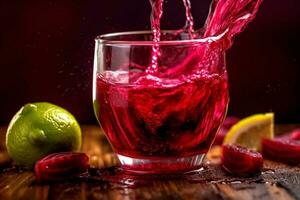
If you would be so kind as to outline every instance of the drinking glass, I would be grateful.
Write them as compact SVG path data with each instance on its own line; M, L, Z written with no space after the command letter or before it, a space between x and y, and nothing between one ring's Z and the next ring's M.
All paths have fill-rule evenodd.
M152 33L148 31L132 32L115 33L98 36L96 40L94 60L93 87L93 102L95 114L104 132L119 160L123 169L130 173L145 174L157 174L182 173L201 168L203 161L226 114L228 102L228 91L227 74L225 62L225 53L222 35L214 37L199 39L190 39L186 33L167 31L161 32L161 42L153 43ZM154 50L158 48L158 55Z

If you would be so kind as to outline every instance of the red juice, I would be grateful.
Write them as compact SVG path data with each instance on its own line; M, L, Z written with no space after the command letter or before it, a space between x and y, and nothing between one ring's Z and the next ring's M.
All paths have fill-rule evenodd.
M210 11L205 24L203 38L219 35L223 33L225 34L224 41L225 44L224 49L229 48L232 44L233 37L245 29L248 24L254 19L263 0L213 0L211 6Z
M207 152L222 121L226 111L228 101L227 76L225 71L221 74L210 74L205 72L201 72L179 79L163 79L145 73L131 72L119 72L108 71L97 75L96 102L100 105L96 113L104 131L111 142L116 153L122 155L135 158L176 157L185 157L203 154Z
M147 72L150 73L156 73L158 70L158 58L160 55L160 49L159 44L161 37L160 23L163 12L163 6L164 0L149 0L150 4L151 4L152 10L150 19L151 23L151 28L153 36L153 40L154 44L152 48L151 64L150 65L147 69Z
M154 43L152 49L151 63L149 67L148 67L146 71L153 74L157 72L158 70L158 61L160 54L160 48L159 43L161 39L161 26L160 26L163 13L163 8L164 0L149 0L150 3L152 8L152 11L150 16L151 28L153 36L153 41ZM194 22L193 17L191 11L191 4L190 0L182 0L183 3L185 8L186 22L186 23L183 29L177 31L178 33L187 31L189 36L189 39L193 39L195 37L194 34Z
M183 30L187 30L191 39L195 38L194 37L194 22L191 10L191 4L190 0L183 0L183 3L185 8L186 14L185 12L186 18L186 23L183 29Z

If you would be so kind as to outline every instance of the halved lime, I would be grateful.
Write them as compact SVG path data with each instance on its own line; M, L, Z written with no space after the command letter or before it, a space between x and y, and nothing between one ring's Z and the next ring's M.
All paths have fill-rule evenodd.
M6 146L9 154L17 164L32 168L37 160L51 153L66 151L76 151L80 149L81 145L81 130L79 125L74 116L66 110L58 106L44 102L38 103L30 103L23 106L15 115L9 125L6 135Z

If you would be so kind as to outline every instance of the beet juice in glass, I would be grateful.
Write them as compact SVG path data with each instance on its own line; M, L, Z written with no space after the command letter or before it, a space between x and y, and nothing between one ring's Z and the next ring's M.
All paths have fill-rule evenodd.
M116 33L98 36L96 39L93 81L93 100L95 113L98 120L120 161L122 168L128 172L142 174L155 174L178 173L186 172L201 168L202 163L226 114L229 99L228 94L228 84L225 60L225 52L232 44L232 38L244 29L254 17L262 0L226 0L214 1L205 26L201 31L193 31L193 24L190 11L190 2L185 0L188 22L184 29L177 31L160 31L160 20L162 13L163 0L150 0L153 9L151 19L152 31L147 31Z
M149 67L151 63L153 42L151 32L129 32L103 35L96 39L96 46L94 76L94 107L97 118L120 161L123 169L138 173L169 173L192 170L200 167L204 157L207 152L226 113L228 101L228 90L227 75L225 63L225 53L219 46L220 37L191 40L184 40L184 34L174 34L170 32L162 32L161 39L159 43L160 51L158 62L157 71L149 72Z

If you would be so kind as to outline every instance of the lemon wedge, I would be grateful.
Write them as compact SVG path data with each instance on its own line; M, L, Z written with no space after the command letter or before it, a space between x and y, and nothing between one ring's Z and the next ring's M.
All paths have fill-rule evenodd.
M255 150L259 151L261 148L261 140L264 138L273 138L274 136L274 113L267 113L263 114L256 114L245 118L241 120L233 126L231 128L228 132L224 139L223 144L235 144Z

